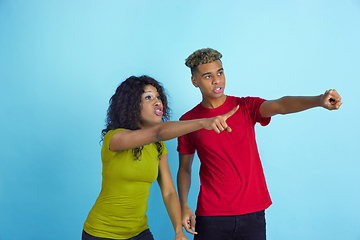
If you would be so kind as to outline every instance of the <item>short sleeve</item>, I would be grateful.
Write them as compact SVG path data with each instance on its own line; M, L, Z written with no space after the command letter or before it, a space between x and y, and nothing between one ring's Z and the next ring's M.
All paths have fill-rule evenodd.
M195 152L195 148L192 142L190 141L189 134L184 135L177 138L178 142L177 150L179 153L186 154L194 154Z
M266 101L267 100L257 97L247 97L245 99L248 110L250 113L252 115L254 124L257 122L258 122L263 126L265 126L269 124L271 120L271 117L265 118L261 117L259 109L262 103Z
M162 140L160 143L162 144L163 148L163 149L162 153L160 157L161 157L167 154L167 149L165 144Z
M103 144L101 152L102 160L104 162L106 162L110 160L113 156L117 154L117 152L115 152L111 151L109 146L111 138L119 131L124 129L120 129L109 130L105 135L103 139Z

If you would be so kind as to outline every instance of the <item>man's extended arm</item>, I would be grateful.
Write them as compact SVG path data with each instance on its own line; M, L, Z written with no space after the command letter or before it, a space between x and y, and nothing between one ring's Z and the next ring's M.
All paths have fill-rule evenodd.
M265 101L260 107L259 112L260 110L260 116L264 118L273 116L279 114L286 114L298 112L306 110L311 108L318 107L323 107L330 110L338 110L342 103L340 96L335 89L331 89L322 94L318 96L309 97L305 97L297 96L299 97L288 96L284 97L274 100Z

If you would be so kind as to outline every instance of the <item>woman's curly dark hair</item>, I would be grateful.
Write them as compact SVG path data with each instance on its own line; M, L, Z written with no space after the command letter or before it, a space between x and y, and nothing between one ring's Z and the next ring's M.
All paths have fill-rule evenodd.
M139 124L141 122L140 115L140 111L141 97L144 92L145 86L150 85L156 88L160 96L163 106L163 111L162 122L170 119L170 111L164 87L157 80L145 75L139 76L141 77L131 76L128 78L118 86L114 94L109 101L109 107L107 111L106 124L106 128L102 130L102 140L106 133L110 130L121 128L132 130L140 129ZM143 148L143 147L133 149L134 157L137 161ZM160 157L162 153L163 147L160 142L155 142L158 152L158 157Z

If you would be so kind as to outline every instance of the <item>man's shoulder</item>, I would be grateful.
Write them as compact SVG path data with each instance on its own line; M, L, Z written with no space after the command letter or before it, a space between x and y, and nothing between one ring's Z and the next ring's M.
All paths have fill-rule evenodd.
M198 114L200 110L199 107L199 105L197 105L190 110L183 114L180 118L180 120L190 120L196 118L196 117Z
M236 96L228 96L229 99L233 101L245 101L250 100L259 99L259 97L249 96L243 97L245 96L240 97Z
M200 112L201 108L201 103L200 103L194 107L190 110L183 114L180 118L180 120L190 120L196 118L197 114Z
M226 108L233 108L237 105L243 106L243 107L256 105L265 101L264 99L257 97L249 97L251 96L243 97L231 96L227 95L227 99L222 107L222 111L224 109L229 110ZM206 114L208 113L200 103L194 107L190 110L183 114L180 118L180 120L189 120L206 117L210 117ZM222 114L224 113L219 113Z
M234 102L237 102L241 104L247 104L266 101L266 100L260 97L247 96L245 97L239 97L229 96L230 100Z

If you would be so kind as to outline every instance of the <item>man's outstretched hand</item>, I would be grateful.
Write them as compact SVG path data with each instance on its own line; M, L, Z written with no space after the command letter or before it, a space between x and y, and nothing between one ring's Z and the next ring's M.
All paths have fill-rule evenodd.
M329 110L335 110L339 109L342 104L341 98L337 91L334 89L329 89L331 90L327 90L322 96L321 101L321 106Z

